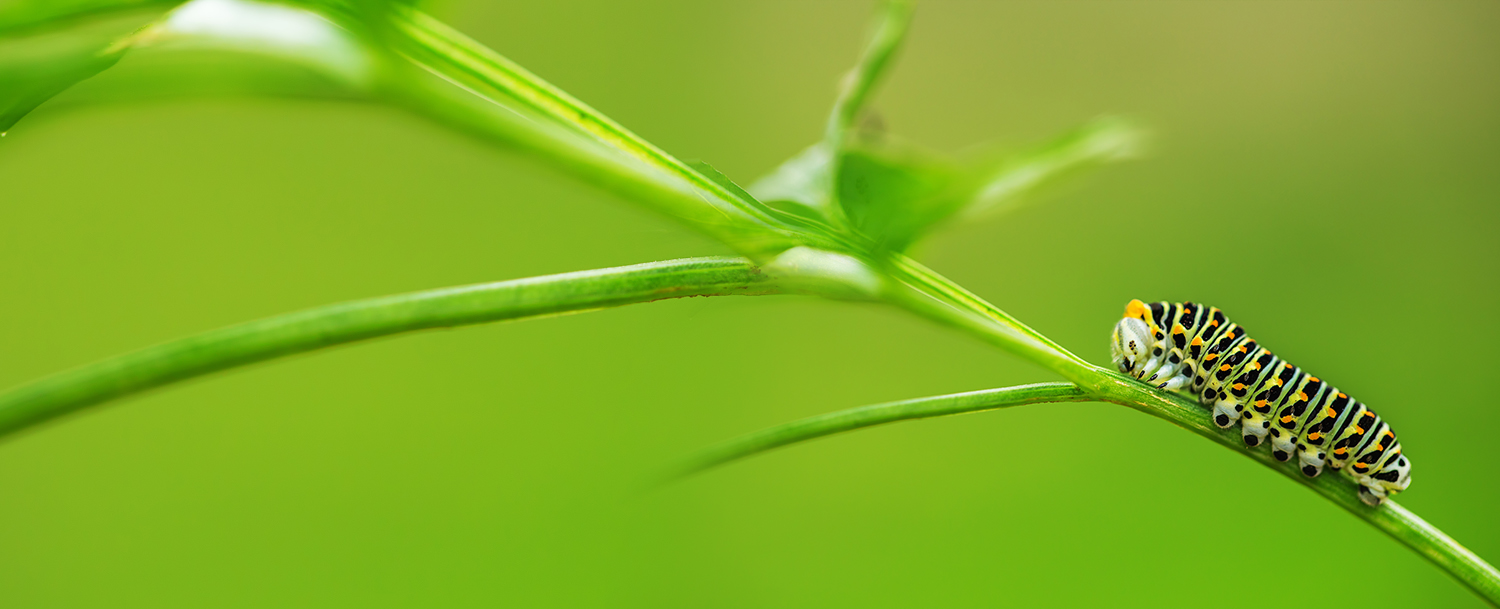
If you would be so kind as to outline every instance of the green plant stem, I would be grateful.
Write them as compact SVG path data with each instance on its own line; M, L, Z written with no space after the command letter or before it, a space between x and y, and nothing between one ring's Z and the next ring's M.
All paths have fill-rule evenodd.
M776 426L736 438L702 451L688 460L674 472L674 477L687 476L719 465L784 446L844 432L893 422L980 412L1027 404L1069 401L1094 401L1084 391L1069 383L1044 383L923 398L865 406L824 414Z
M667 214L686 219L692 207L715 209L719 217L691 220L695 227L715 235L740 251L756 258L799 244L812 244L827 248L850 250L848 240L836 234L809 234L783 220L785 215L698 171L599 112L512 61L420 11L398 8L392 12L403 54L418 65L473 94L503 106L519 106L544 119L566 127L627 158L640 180L676 182L672 187L690 200L678 201L654 200ZM428 113L443 121L444 107Z
M987 411L1025 404L1100 401L1123 405L1157 417L1194 432L1253 459L1310 489L1419 553L1493 605L1500 606L1500 571L1439 530L1390 499L1374 508L1360 502L1353 482L1333 472L1311 479L1299 473L1296 464L1278 462L1266 451L1246 447L1235 429L1219 429L1211 423L1207 410L1183 396L1157 391L1140 382L1100 368L1097 372L1107 380L1095 391L1069 383L1045 383L914 399L842 410L775 426L724 442L690 457L675 471L684 476L773 449L840 433L901 421Z
M355 341L411 331L564 314L672 298L694 296L775 294L778 287L752 264L741 258L710 257L685 259L441 289L334 304L235 325L164 343L50 376L0 393L0 437L90 406L225 369Z
M962 330L1010 351L1059 374L1070 381L1087 386L1095 383L1097 367L996 307L934 271L905 256L895 255L889 261L888 272L910 290L926 297L920 298L908 292L894 291L891 302L925 317Z

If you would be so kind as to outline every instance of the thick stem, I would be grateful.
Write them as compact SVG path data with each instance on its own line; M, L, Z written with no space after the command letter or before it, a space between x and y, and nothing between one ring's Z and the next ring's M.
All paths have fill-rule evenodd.
M0 394L0 437L93 405L218 371L340 344L411 331L570 313L679 297L719 295L753 295L778 293L775 284L745 259L722 257L685 259L434 290L334 304L235 325L168 342L44 378Z

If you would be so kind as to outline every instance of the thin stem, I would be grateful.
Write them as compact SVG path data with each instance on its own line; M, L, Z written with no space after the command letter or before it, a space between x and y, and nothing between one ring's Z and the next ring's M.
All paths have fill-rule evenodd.
M1102 368L1095 368L1102 381L1091 393L1100 400L1123 405L1166 420L1246 456L1310 489L1422 555L1493 605L1500 606L1500 571L1435 527L1390 500L1377 507L1367 506L1358 498L1355 485L1346 477L1329 472L1316 478L1309 478L1301 474L1296 463L1276 461L1267 451L1245 446L1238 429L1220 429L1211 422L1209 412L1190 399L1178 394L1159 391L1136 380Z
M1207 410L1181 395L1159 392L1135 380L1098 368L1097 373L1106 379L1101 390L1092 390L1069 383L1046 383L922 398L842 410L791 422L741 436L703 451L684 461L677 471L680 477L774 449L831 435L894 422L983 411L1034 403L1103 401L1127 406L1197 433L1250 458L1307 487L1419 553L1493 605L1500 606L1500 572L1440 530L1410 512L1391 499L1374 508L1359 501L1354 484L1344 476L1330 473L1311 479L1301 474L1294 463L1277 462L1267 451L1246 447L1235 429L1219 429L1211 423Z
M1069 383L1043 383L1038 384L921 398L860 407L824 414L776 426L736 438L705 450L690 458L674 473L673 477L687 476L720 465L788 445L849 431L900 421L980 412L1027 404L1070 401L1094 401L1084 391Z
M775 284L745 259L709 256L433 290L329 305L240 324L183 338L101 361L23 385L0 394L0 437L90 406L225 369L355 341L420 330L571 313L679 297L719 295L754 295L778 293Z

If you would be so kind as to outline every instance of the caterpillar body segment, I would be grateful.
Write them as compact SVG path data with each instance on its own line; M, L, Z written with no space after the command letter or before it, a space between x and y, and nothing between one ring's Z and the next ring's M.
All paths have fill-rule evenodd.
M1276 356L1249 337L1243 327L1229 321L1219 309L1190 302L1178 303L1132 300L1112 333L1112 359L1119 370L1159 389L1190 393L1209 410L1215 425L1227 429L1239 421L1244 442L1251 447L1269 443L1272 456L1282 462L1296 458L1302 474L1316 478L1326 467L1341 471L1359 485L1359 497L1367 504L1378 505L1390 495L1405 490L1410 484L1410 461L1401 453L1401 445L1388 424L1366 406L1325 381Z

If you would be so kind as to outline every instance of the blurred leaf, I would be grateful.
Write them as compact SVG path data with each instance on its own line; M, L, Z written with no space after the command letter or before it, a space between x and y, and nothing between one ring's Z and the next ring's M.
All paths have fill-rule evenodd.
M173 6L180 4L185 0L10 0L0 2L0 34L12 35L21 30L40 30L44 28L58 28L77 25L77 20L90 20L129 11L147 11L159 15Z
M37 106L76 83L92 76L116 63L125 49L116 42L153 17L136 15L116 16L91 20L60 31L46 31L0 40L0 133L4 132Z
M1045 186L1088 169L1138 156L1144 147L1144 133L1132 124L1119 118L1106 117L1098 119L1039 146L1014 155L994 157L992 161L978 163L970 170L973 180L957 210L966 219L1014 210L1026 202L1029 195Z
M777 209L808 219L822 219L826 217L823 210L829 199L827 194L831 157L828 146L822 142L809 147L750 185L749 192L762 202Z
M366 91L373 85L379 59L355 35L314 12L291 6L246 0L195 0L165 14L149 13L97 19L85 25L71 24L52 32L6 41L0 64L0 132L5 130L46 100L116 64L129 51L149 49L153 54L234 53L298 65L349 90ZM285 93L304 87L322 94L332 93L326 83L309 82L304 78L279 80L277 76L291 76L286 72L278 73L240 64L197 67L180 62L175 66L188 69L156 81L170 89L203 90L217 86L237 91L272 88ZM129 94L130 88L119 88L113 92ZM251 68L242 72L231 68ZM122 31L121 23L131 26Z
M941 224L952 219L978 219L1017 209L1042 189L1104 163L1130 158L1141 149L1141 132L1125 121L1109 118L1097 120L1046 143L1018 153L986 153L962 163L891 138L851 140L846 145L838 171L837 196L848 217L849 225L884 251L902 251ZM826 170L829 156L821 143L803 152L751 186L751 192L774 205L786 201L805 205L809 192L817 188L818 171Z
M906 32L912 11L905 2L893 0L886 3L876 22L873 33L857 64L841 81L840 92L828 119L823 140L800 153L754 184L750 190L764 201L775 201L777 208L802 217L811 218L842 228L849 225L849 209L838 200L838 170L852 126L887 69Z
M960 170L952 161L911 146L886 142L876 145L868 144L846 150L838 175L838 196L852 223L859 231L873 240L881 250L902 251L929 227L947 215L951 206L951 188L960 175Z
M831 112L825 132L824 143L834 149L843 149L851 127L865 106L869 96L887 71L906 34L911 18L911 7L903 0L888 0L876 21L870 40L856 65L841 81L840 93Z
M194 0L169 13L163 20L145 29L130 41L133 47L191 51L212 50L243 53L300 64L356 87L366 87L372 84L379 60L354 34L315 12L292 6L247 0Z

